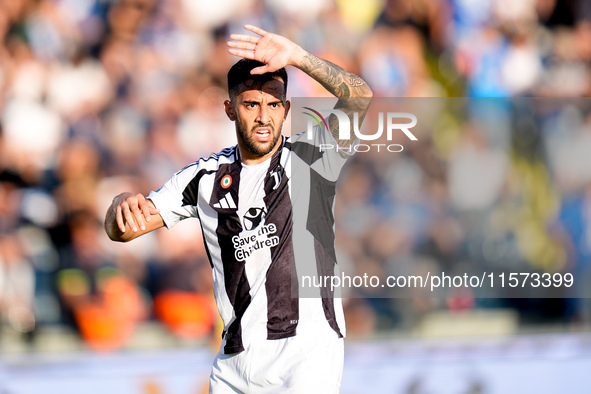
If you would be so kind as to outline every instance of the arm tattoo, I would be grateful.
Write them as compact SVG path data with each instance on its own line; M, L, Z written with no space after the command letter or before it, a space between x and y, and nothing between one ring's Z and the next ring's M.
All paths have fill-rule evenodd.
M369 89L364 81L359 77L347 71L331 62L321 59L311 54L307 54L304 58L301 64L301 69L322 84L326 89L337 97L347 97L364 96Z
M332 94L340 99L335 107L348 114L351 121L351 140L339 140L339 122L335 115L331 115L329 119L329 129L340 147L346 148L350 146L353 136L353 126L352 122L354 112L359 113L359 122L361 122L368 108L372 95L371 90L362 78L345 70L339 66L308 53L301 62L300 66L301 70L305 72L317 81Z
M363 86L365 83L360 77L356 76L350 76L349 79L349 84L352 86L356 87Z
M319 58L311 54L307 54L304 58L302 67L305 67L306 69L310 69L318 67L323 63Z

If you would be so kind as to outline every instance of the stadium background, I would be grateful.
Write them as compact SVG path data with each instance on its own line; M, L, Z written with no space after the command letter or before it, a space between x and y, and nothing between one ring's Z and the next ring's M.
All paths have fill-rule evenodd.
M211 294L210 272L196 220L184 222L171 231L159 231L125 246L109 242L102 228L103 215L113 196L124 190L147 192L159 187L171 174L201 156L235 143L234 130L222 111L226 72L236 59L226 53L227 32L239 32L245 22L287 36L310 51L364 77L379 97L588 97L591 92L591 2L587 0L419 0L304 0L292 3L273 0L226 0L211 2L192 0L5 0L0 3L0 335L0 389L8 393L124 392L129 393L197 393L204 387L220 332ZM510 123L493 130L450 117L442 128L386 166L359 154L352 162L338 196L337 224L372 216L380 222L359 223L356 244L337 228L340 253L397 256L390 264L440 268L458 261L506 262L522 269L558 270L565 267L587 273L591 255L591 115L575 106L533 127L518 127ZM585 299L482 299L466 293L443 299L352 298L346 302L349 336L342 393L424 393L585 392L588 379L591 308ZM297 70L290 70L289 97L325 96L323 89ZM376 213L347 208L369 200L381 209ZM384 189L371 181L379 177L390 180ZM363 268L386 269L366 260ZM380 242L377 233L386 235L390 242Z

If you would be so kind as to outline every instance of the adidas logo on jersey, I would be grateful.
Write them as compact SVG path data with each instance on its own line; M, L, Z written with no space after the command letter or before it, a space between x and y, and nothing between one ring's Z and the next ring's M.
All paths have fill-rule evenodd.
M229 191L219 202L213 204L213 207L216 208L232 209L236 209L237 207Z

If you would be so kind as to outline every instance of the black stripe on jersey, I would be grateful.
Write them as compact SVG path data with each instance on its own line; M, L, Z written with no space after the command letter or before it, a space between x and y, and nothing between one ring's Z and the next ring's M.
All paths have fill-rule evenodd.
M336 256L334 246L335 237L333 228L334 226L333 205L336 192L336 182L330 181L325 178L312 169L310 169L310 190L309 209L306 227L325 249L336 262Z
M224 149L218 153L213 153L207 158L203 159L205 162L211 159L219 160L220 157L232 157L236 148L236 146L232 147L224 148Z
M205 158L201 158L199 161L191 163L175 173L175 175L177 175L184 171L188 168L192 166L198 165L202 162L207 162L210 160L219 160L220 157L232 157L236 148L236 146L233 147L226 148L221 151L222 152L216 153L212 153L209 157Z
M217 172L217 169L210 170L202 169L195 176L188 184L183 191L183 198L182 202L183 206L188 205L197 206L197 202L199 190L199 183L202 177ZM206 162L212 159L219 160L220 155L221 156L230 158L234 155L237 148L236 147L232 147L224 149L218 154L212 154L207 158L200 161ZM200 162L197 162L185 167L185 169L193 165L196 165ZM181 173L184 169L178 172Z
M210 174L216 172L216 170L211 170L201 169L195 176L187 185L183 191L182 196L183 196L182 205L184 206L189 205L193 206L197 206L197 202L199 190L199 183L202 177Z
M228 328L225 337L224 354L237 353L243 351L241 320L251 301L250 286L246 274L244 261L238 261L235 256L232 237L242 231L242 226L235 209L216 208L218 215L216 233L220 250L223 268L226 293L233 307L235 318ZM229 192L232 196L236 205L239 203L238 194L240 179L240 174L242 167L239 160L232 163L219 165L214 181L211 201L219 201ZM228 188L222 188L221 183L222 178L229 174L232 178L232 185Z
M282 233L276 234L279 238L279 244L271 249L271 257L272 263L267 271L265 284L267 300L267 340L286 338L296 335L296 329L299 318L299 299L292 294L292 289L297 289L297 279L292 237L293 232L292 219L292 206L289 191L288 180L280 161L283 146L272 159L264 182L265 194L264 200L267 210L266 223L275 223Z
M182 205L184 206L186 205L197 206L197 201L199 193L199 184L203 176L211 174L217 170L211 170L201 169L195 176L187 185L183 191L182 196L183 196ZM213 263L207 242L203 239L207 256L211 266L213 269ZM201 229L203 233L203 223L199 220Z
M311 165L318 160L322 158L325 153L316 146L315 145L300 141L296 141L291 144L291 151L303 160L307 165Z
M330 277L334 276L336 261L318 241L317 239L314 239L314 248L318 274L320 278ZM322 301L323 310L326 318L331 328L338 334L339 338L343 337L337 322L336 317L334 303L334 291L327 286L322 286L320 290Z
M320 278L330 277L334 276L336 261L336 254L334 246L335 236L333 228L334 224L333 205L335 196L336 182L329 181L310 168L310 192L309 209L307 221L307 229L311 232L314 237L314 248L318 274ZM338 335L342 337L341 333L336 320L334 305L334 292L327 287L322 287L321 291L322 303L325 316L329 324Z

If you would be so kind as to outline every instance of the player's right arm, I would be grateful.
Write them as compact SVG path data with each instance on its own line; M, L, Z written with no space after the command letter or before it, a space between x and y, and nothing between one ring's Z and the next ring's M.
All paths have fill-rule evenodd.
M122 193L115 197L106 214L104 226L107 234L111 240L121 242L127 242L140 236L164 226L164 222L158 210L154 205L152 201L147 199L140 193L135 194L131 193Z

